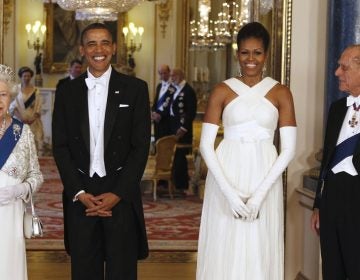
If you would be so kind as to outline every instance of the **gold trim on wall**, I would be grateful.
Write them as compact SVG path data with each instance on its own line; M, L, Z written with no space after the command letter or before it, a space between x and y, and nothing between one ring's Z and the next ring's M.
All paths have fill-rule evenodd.
M172 1L168 0L164 0L156 4L158 8L158 14L160 26L161 30L162 38L165 38L166 34L166 29L167 27L170 14L170 12L172 5Z
M4 34L4 28L3 30L4 24L3 25L4 19L4 0L0 0L0 22L3 24L0 24L0 63L3 63L3 55L4 39L3 40Z
M71 51L67 46L65 49L69 50L65 58L59 59L57 54L55 52L55 44L63 42L63 39L56 41L54 29L55 27L55 19L54 12L56 3L45 3L44 7L46 15L46 24L47 28L46 33L43 67L44 73L61 73L66 72L70 61L75 58L80 58L80 54L78 54L78 49L81 29L92 22L86 21L74 21L75 14L73 11L73 18L65 20L63 17L61 21L68 24L65 30L70 33L73 31L72 44ZM117 50L115 60L111 63L116 67L120 67L126 65L126 50L124 47L124 36L121 29L125 26L125 20L126 14L124 13L119 14L116 26L116 31ZM68 11L64 11L64 13L71 13ZM70 54L72 51L75 54ZM112 22L108 23L112 25ZM70 37L68 33L66 35Z
M282 59L281 82L287 86L290 87L290 79L291 57L291 41L292 31L291 33L292 27L292 0L283 0L283 30L282 51L283 49Z
M6 34L8 30L8 27L10 23L14 7L14 3L13 0L4 0L3 3L3 7L1 8L3 12L3 18L2 23L3 21L3 30L4 34Z

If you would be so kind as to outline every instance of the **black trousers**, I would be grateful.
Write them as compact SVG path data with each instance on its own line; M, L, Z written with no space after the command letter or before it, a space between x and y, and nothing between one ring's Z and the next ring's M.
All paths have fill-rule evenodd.
M112 209L112 217L87 217L85 214L85 208L80 201L68 205L67 215L69 238L69 242L71 253L71 272L73 280L137 280L137 256L139 240L139 231L135 212L130 202L122 200ZM101 188L105 179L101 178L89 179L87 191L95 195L99 193L97 189Z
M184 190L188 189L189 185L188 165L186 157L186 155L190 153L191 152L189 148L177 148L175 154L173 164L173 179L176 189L180 190Z
M331 173L326 179L324 188L320 204L320 238L322 261L323 280L356 280L360 279L360 176L352 176L344 172L335 174Z
M172 135L172 129L171 131L170 121L169 117L164 116L157 124L157 122L153 122L154 126L154 133L155 141L165 136Z

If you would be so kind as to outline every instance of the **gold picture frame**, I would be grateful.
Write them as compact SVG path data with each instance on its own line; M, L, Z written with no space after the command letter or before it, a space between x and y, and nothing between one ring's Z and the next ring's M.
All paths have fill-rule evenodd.
M81 30L91 23L90 21L75 21L75 11L68 11L64 10L54 3L45 3L44 6L46 17L46 36L44 49L43 68L43 73L63 73L67 71L71 60L76 58L80 59L79 48ZM104 22L112 30L117 43L117 52L113 59L112 64L119 67L126 65L126 48L123 43L124 41L124 37L122 31L123 26L125 26L126 14L119 14L117 22Z

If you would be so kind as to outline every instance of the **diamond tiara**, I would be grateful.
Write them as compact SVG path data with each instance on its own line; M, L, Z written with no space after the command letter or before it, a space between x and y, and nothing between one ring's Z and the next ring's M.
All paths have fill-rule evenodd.
M12 69L8 66L1 64L0 65L0 79L6 80L8 82L13 82L15 79L15 74Z

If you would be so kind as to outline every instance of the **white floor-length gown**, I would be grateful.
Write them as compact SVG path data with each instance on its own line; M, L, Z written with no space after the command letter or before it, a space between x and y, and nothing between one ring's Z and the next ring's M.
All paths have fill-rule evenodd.
M27 272L25 242L23 230L23 219L25 207L23 199L19 198L8 204L0 207L0 279L13 280L27 280ZM7 160L0 170L0 188L15 185L26 181L30 184L33 192L42 183L43 179L39 169L39 165L33 136L28 125L24 125L22 133L20 138Z
M261 207L258 219L253 222L247 222L240 219L235 219L228 204L212 174L208 172L206 183L199 238L197 269L197 280L283 280L283 252L284 248L283 229L283 208L282 183L281 178L272 186ZM249 87L235 78L224 81L238 96L225 107L222 118L224 129L224 138L216 149L216 154L223 172L229 183L241 193L250 196L265 176L278 156L273 141L274 134L278 121L278 109L264 96L278 83L270 78L265 78L253 87Z

